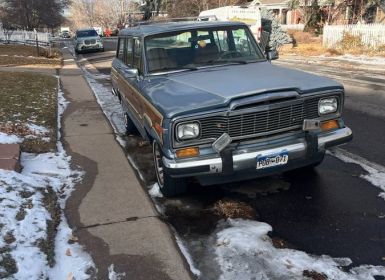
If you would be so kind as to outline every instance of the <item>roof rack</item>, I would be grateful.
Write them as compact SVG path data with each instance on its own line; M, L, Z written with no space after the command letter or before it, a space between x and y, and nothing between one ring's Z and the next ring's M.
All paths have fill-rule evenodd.
M199 19L199 17L180 17L178 18L171 18L159 19L143 21L133 21L130 26L132 27L135 26L147 25L159 23L175 22L192 21L198 21Z

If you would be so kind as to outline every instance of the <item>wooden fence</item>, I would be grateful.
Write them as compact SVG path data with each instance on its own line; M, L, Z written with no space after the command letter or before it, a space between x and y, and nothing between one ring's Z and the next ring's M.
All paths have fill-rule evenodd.
M362 42L365 46L372 47L376 47L380 46L385 45L385 24L359 24L355 25L325 25L323 32L323 46L329 48L336 48L341 41L343 37L344 32L348 33L355 36L360 36Z

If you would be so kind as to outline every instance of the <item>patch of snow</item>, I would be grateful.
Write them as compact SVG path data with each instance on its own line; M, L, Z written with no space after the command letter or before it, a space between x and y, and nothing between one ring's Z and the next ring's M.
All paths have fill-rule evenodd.
M140 171L139 167L137 166L135 162L130 155L127 155L127 158L132 166L136 171L139 175L140 179L144 182L145 180L143 176Z
M0 170L0 213L2 226L0 230L1 235L0 242L0 248L8 248L10 254L15 261L18 269L17 273L11 276L15 279L47 279L45 278L64 280L71 276L75 279L89 279L90 275L85 272L94 267L92 259L82 248L79 244L69 244L68 241L73 234L63 214L61 214L61 219L55 239L55 264L52 268L48 266L47 257L39 247L39 243L47 237L47 221L52 217L43 204L43 198L50 186L57 194L59 206L64 209L66 200L84 173L71 169L70 163L71 157L67 155L62 143L58 140L56 153L33 154L21 153L21 162L23 169L21 173ZM59 92L59 112L57 121L60 128L60 119L67 103L64 99L60 90ZM9 244L5 243L4 237L10 234L15 238ZM41 127L31 126L37 130L42 131ZM60 129L57 138L60 139Z
M21 141L23 140L19 137L15 135L9 135L5 133L0 132L0 144L15 144L23 142Z
M68 244L68 239L69 241L72 235L72 231L69 226L63 214L61 216L62 220L58 228L57 234L55 242L55 254L56 264L49 272L49 279L73 279L69 277L71 276L75 279L89 279L90 275L87 274L87 270L94 267L94 264L91 258L78 243Z
M385 267L379 266L371 266L367 265L353 268L346 272L340 268L351 264L351 260L347 258L333 258L325 255L319 256L313 256L301 251L289 249L278 249L273 246L271 239L266 235L273 229L270 225L261 222L238 219L219 222L218 226L216 251L216 260L220 266L222 273L220 279L225 280L273 279L277 280L296 279L304 279L303 274L303 270L314 271L326 275L329 280L375 280L374 276L385 276Z
M120 145L124 148L126 145L126 141L120 136L118 135L117 134L116 139Z
M347 55L349 54L341 56L333 57L333 59L343 60L347 61L360 63L364 64L379 65L384 65L385 67L385 58L383 57L371 57L363 55L359 56Z
M385 167L371 162L359 156L339 148L335 148L328 151L328 153L344 162L349 163L357 164L358 165L365 170L369 174L360 175L360 177L366 180L383 191L385 191Z
M385 192L381 192L378 196L383 199L385 200Z
M124 278L126 274L124 273L118 273L114 271L114 266L112 263L108 268L108 272L109 280L119 280Z
M82 69L85 74L86 79L92 90L98 102L107 118L109 119L116 133L121 134L125 133L124 114L123 110L116 96L112 95L111 88L105 86L101 83L97 81L98 77L89 73L83 66Z
M27 125L27 126L29 129L30 130L36 135L45 135L50 132L49 131L46 127L45 127L30 123L28 124Z
M163 197L162 193L160 192L160 188L158 184L159 183L156 183L154 184L150 187L149 192L150 196L154 198L158 198Z
M195 275L199 277L200 275L201 277L201 271L196 268L192 259L192 258L183 242L179 236L175 233L176 241L178 246L186 260L189 265L190 271Z

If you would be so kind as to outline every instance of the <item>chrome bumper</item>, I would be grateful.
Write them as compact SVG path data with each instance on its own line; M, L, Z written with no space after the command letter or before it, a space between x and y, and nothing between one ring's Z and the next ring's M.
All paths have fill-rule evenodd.
M307 150L310 148L307 142L304 138L300 138L287 145L282 145L262 150L255 150L239 148L233 152L233 171L239 171L250 168L255 168L256 164L256 158L260 156L265 156L277 154L283 151L287 152L289 156L289 166L290 160L299 159L306 160ZM220 155L216 155L216 156L203 159L180 159L182 160L169 159L163 156L163 162L165 169L172 171L172 176L179 177L195 176L222 173L223 167L223 161ZM350 141L352 137L352 132L350 128L347 127L330 132L324 133L318 136L318 150L316 147L317 152L323 152L327 148Z

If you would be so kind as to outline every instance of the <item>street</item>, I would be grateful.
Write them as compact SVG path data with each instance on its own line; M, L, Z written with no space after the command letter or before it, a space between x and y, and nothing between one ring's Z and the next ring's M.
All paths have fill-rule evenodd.
M313 171L306 173L293 172L272 177L216 186L204 187L191 180L187 195L177 199L166 199L162 197L154 197L154 202L187 248L195 266L201 273L198 279L218 279L221 273L215 260L213 235L218 232L217 225L222 217L214 210L218 202L228 201L252 207L256 220L272 225L273 230L269 235L279 248L288 248L303 251L309 254L319 256L326 255L336 258L351 258L352 264L341 265L347 268L357 267L361 265L385 265L385 197L379 195L385 186L385 147L383 143L385 136L383 126L385 119L385 80L383 72L377 71L347 69L304 63L298 60L278 59L274 64L306 71L336 79L343 83L346 91L345 108L343 115L345 123L353 130L354 139L351 143L335 149L328 153L323 163ZM152 163L151 145L143 144L139 136L126 136L118 132L120 138L131 164L136 170L144 188L150 188L156 181ZM78 57L78 62L92 74L98 75L97 82L110 89L110 66L117 40L108 38L105 42L105 53L94 53L84 54Z

